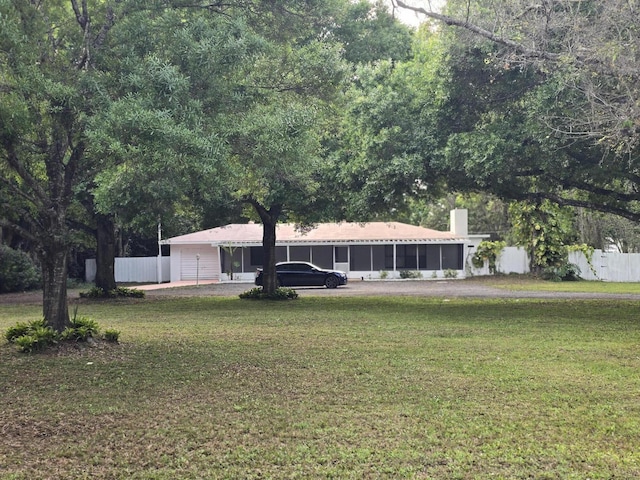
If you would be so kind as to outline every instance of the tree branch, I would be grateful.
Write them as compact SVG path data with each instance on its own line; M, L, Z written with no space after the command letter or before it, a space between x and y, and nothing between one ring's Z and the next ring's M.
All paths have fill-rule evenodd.
M458 19L419 7L414 7L406 4L401 0L395 0L398 5L402 8L408 9L417 12L451 26L461 27L479 35L497 44L503 45L511 48L527 57L548 60L556 62L561 59L561 55L541 50L533 49L526 47L520 43L497 35L489 31L469 22L468 19L462 20Z

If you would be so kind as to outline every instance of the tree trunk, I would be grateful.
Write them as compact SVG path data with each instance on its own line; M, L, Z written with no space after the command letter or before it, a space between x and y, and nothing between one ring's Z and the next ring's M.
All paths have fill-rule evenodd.
M275 246L276 242L276 228L278 220L282 211L282 205L274 205L268 210L255 200L247 200L255 209L261 219L263 226L263 291L267 294L273 294L278 286L276 269L275 264L276 254L276 250Z
M263 291L268 294L273 294L278 286L276 269L275 266L276 250L275 246L276 240L276 228L277 222L270 219L266 221L263 218Z
M113 219L109 216L98 214L96 217L96 238L97 242L96 263L96 276L95 281L96 287L101 288L104 292L108 292L116 288L115 273L115 251L116 247L115 230L115 225Z
M42 265L43 281L43 316L46 321L52 328L58 332L62 332L65 327L69 325L69 317L67 293L68 259L68 248L63 244L52 244L43 246L40 256Z

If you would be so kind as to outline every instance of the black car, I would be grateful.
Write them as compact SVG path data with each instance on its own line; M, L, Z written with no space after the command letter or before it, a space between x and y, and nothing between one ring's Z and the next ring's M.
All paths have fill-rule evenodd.
M281 262L276 264L276 268L278 285L283 286L325 286L328 288L337 288L338 286L347 284L347 277L346 273L341 271L324 269L307 262ZM263 286L263 273L262 269L258 269L255 281L256 286Z

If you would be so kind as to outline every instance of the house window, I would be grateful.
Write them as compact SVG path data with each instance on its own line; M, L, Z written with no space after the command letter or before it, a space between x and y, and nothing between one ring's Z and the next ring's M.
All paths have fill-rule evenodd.
M444 270L448 269L459 270L463 269L463 244L450 244L448 245L442 245L442 269Z
M396 263L397 269L417 269L417 245L396 245Z
M426 270L441 270L441 266L440 245L425 245L425 252Z
M385 269L389 270L393 270L394 268L394 246L392 245L385 245L384 247L384 251L385 259L384 261Z
M366 246L360 245L356 245L351 247L350 270L355 271L371 271L371 247L367 245Z
M310 247L306 246L291 246L289 254L290 256L290 261L301 261L310 262Z
M263 266L263 246L258 246L256 247L250 247L249 252L250 259L250 263L252 268L259 267ZM275 254L276 256L276 263L280 262L287 261L287 248L283 246L277 246Z
M322 268L333 268L332 246L313 246L311 250L312 263Z
M386 264L386 253L385 246L381 245L376 245L372 247L373 271L379 271L387 269Z
M250 247L250 262L252 266L262 266L263 264L263 248L261 247Z
M348 247L346 246L336 246L334 251L335 255L335 262L338 263L346 263L349 261L348 258Z

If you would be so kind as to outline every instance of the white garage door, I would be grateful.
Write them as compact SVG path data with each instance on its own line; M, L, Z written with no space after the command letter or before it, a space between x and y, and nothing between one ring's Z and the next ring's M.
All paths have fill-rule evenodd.
M218 280L220 276L218 256L216 248L204 245L199 247L182 247L180 261L181 280Z

